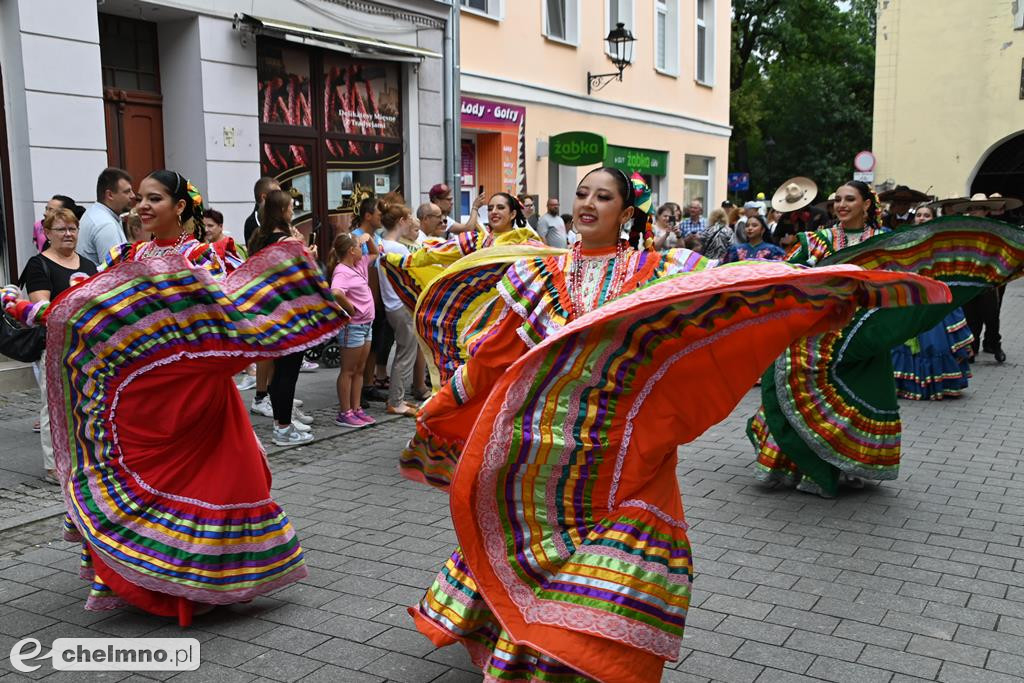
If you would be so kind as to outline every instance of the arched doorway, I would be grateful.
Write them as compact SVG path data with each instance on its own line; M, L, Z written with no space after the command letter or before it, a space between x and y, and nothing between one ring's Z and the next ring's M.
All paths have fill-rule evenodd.
M971 184L970 192L990 194L997 192L1003 195L1024 199L1024 131L1020 131L993 147L981 162Z

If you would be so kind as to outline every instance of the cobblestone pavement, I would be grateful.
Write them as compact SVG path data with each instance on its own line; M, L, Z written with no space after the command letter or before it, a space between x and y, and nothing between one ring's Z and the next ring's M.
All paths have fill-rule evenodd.
M1011 682L1024 678L1024 548L1022 544L1024 485L1024 285L1010 287L1003 311L1007 365L997 366L983 355L966 397L940 403L902 403L905 425L904 458L899 480L844 493L836 501L764 486L754 481L743 424L758 402L752 391L732 416L681 450L680 470L697 574L683 649L663 679L672 682L783 683L811 680L845 682ZM436 649L414 631L404 608L419 598L455 542L444 495L398 477L395 458L412 425L404 419L271 455L276 495L298 527L311 569L308 579L250 603L213 611L185 633L167 620L129 611L90 613L81 609L87 587L77 577L75 547L59 541L54 519L0 532L0 654L21 637L34 636L47 645L57 636L191 636L202 640L202 668L173 676L174 681L479 681L461 648ZM75 680L119 680L120 674L78 674ZM44 667L27 677L65 677ZM146 674L161 681L172 675Z

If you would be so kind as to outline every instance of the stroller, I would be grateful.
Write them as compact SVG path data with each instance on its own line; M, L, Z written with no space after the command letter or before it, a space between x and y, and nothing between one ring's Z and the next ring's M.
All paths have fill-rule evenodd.
M331 339L316 346L310 348L305 351L304 358L309 361L319 363L322 368L338 368L340 365L340 346L336 338L332 337Z

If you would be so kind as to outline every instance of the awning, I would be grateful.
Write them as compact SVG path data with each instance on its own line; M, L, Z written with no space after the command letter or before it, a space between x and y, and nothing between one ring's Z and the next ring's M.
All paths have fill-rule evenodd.
M234 25L235 30L244 30L256 35L263 35L297 43L319 47L360 57L409 62L419 62L426 58L442 58L441 54L427 49L391 42L365 36L359 36L243 14L235 14Z

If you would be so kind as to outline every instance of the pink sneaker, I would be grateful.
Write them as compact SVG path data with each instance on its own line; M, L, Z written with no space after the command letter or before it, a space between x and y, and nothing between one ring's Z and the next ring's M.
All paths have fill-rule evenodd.
M363 425L371 425L376 424L376 420L371 416L366 413L362 408L360 408L353 411L353 414L356 419L360 420Z
M350 410L344 413L340 412L336 415L335 424L343 428L356 428L364 426L364 423L357 417L353 411Z

